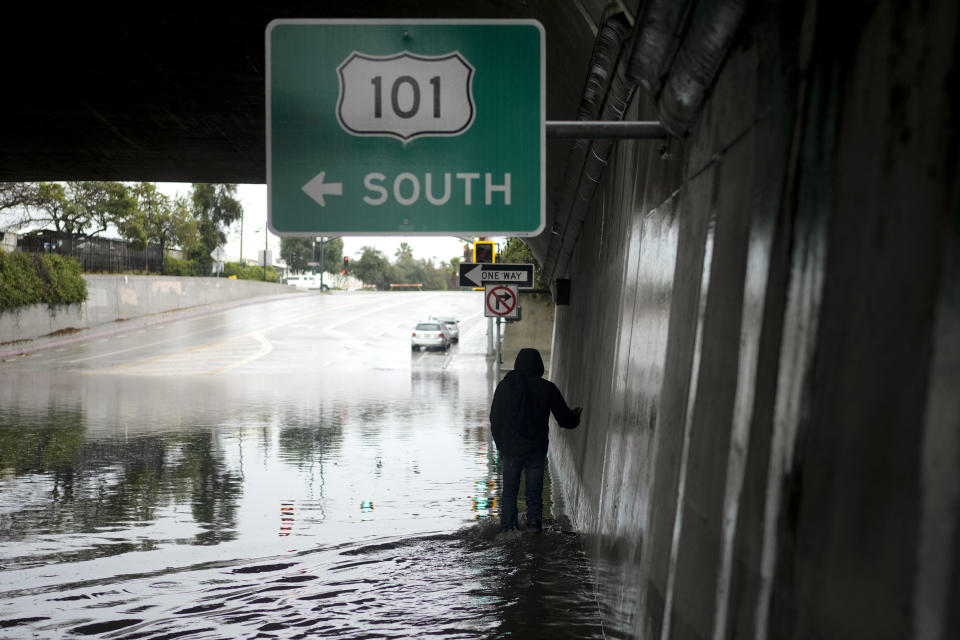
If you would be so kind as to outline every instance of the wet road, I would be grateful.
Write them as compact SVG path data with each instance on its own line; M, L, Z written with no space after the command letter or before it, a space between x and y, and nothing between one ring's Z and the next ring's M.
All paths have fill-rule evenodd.
M302 294L198 317L151 325L131 323L129 330L0 361L0 637L219 638L276 637L396 638L430 636L464 638L602 638L589 568L576 537L552 521L544 535L496 534L497 457L489 436L487 413L497 374L485 356L486 326L479 293L370 293L334 295ZM446 352L411 352L410 333L417 320L435 312L461 318L461 341Z

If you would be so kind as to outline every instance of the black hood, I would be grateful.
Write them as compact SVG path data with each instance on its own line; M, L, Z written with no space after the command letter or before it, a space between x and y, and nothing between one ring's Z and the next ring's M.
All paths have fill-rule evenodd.
M541 377L544 372L544 365L540 354L538 350L531 348L525 348L520 350L516 358L514 366L514 370L533 377Z

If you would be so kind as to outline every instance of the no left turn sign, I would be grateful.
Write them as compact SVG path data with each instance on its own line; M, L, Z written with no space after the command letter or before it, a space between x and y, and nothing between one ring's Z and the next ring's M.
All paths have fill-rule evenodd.
M510 318L514 318L518 317L519 306L518 303L518 287L513 285L496 285L485 287L485 317Z

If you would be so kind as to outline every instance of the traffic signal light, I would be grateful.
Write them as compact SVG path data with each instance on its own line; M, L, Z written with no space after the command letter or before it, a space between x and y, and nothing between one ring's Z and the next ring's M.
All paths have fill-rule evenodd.
M481 241L474 241L474 263L495 263L495 243L491 241Z
M342 274L347 275L349 271L349 258L345 256L343 259L343 269Z

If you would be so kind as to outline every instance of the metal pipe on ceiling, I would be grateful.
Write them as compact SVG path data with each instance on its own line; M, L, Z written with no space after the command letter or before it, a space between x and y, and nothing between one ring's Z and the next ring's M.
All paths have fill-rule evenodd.
M660 96L659 104L661 119L665 127L675 135L685 135L695 122L722 63L725 59L737 29L746 10L747 0L699 0L690 20L689 28L677 52Z
M746 10L747 0L649 0L643 7L631 36L629 23L623 14L616 14L606 20L598 35L577 121L548 123L548 136L553 137L574 137L563 179L563 192L556 205L556 214L549 232L533 240L530 247L541 261L544 278L552 284L566 275L572 254L613 146L618 138L627 137L652 139L686 135L695 122ZM662 122L622 122L623 116L639 84L644 86L658 106ZM599 115L596 107L601 101L603 106Z
M628 78L645 89L651 97L656 98L660 92L674 54L679 44L678 34L682 32L682 27L690 11L693 0L648 0L644 5L638 19L631 45L626 72Z
M616 139L609 137L602 137L591 141L589 150L571 207L568 222L560 237L558 255L549 270L545 269L549 283L565 276L572 254L593 200L593 196L599 183ZM622 57L605 100L600 120L611 121L618 121L622 119L636 91L636 85L628 80L625 75L625 65Z
M591 122L598 120L630 30L630 25L624 14L618 13L607 18L602 25L596 39L576 121ZM571 143L562 183L562 191L557 201L553 223L546 233L539 236L544 240L530 242L530 246L540 261L548 282L552 282L552 271L560 251L562 240L570 225L571 215L590 147L590 138L576 138Z

